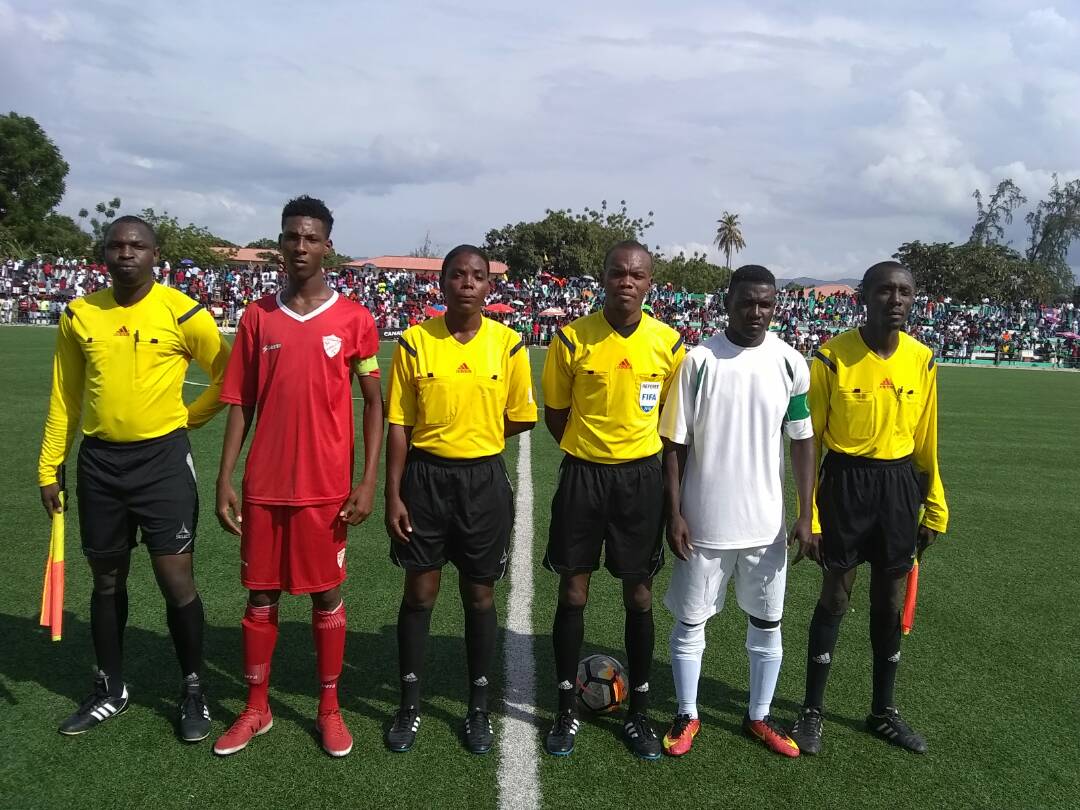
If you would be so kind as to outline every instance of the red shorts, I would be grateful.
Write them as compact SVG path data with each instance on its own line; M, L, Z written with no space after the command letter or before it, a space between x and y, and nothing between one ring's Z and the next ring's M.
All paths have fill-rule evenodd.
M340 503L304 506L273 505L244 502L242 507L241 582L248 590L284 590L292 594L323 592L339 585L345 580L345 555L348 525L339 519Z

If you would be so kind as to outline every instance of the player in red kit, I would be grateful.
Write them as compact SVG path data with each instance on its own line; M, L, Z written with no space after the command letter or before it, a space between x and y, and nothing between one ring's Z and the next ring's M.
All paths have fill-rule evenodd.
M242 627L245 678L249 687L247 707L213 747L218 755L234 754L273 725L268 700L270 664L277 636L277 606L281 592L311 595L313 631L321 690L316 728L326 753L341 757L352 751L352 738L340 714L336 685L343 665L346 624L340 586L344 579L347 526L360 524L372 511L383 424L382 396L377 374L378 334L369 310L328 288L322 270L322 259L331 249L332 215L322 201L304 196L288 202L283 211L279 242L288 279L285 289L249 305L241 320L220 399L231 404L224 441L217 490L217 515L225 530L241 536L241 582L250 592ZM358 376L363 399L364 469L362 481L353 488L354 431L351 378ZM244 471L242 507L230 479L252 420L256 428Z

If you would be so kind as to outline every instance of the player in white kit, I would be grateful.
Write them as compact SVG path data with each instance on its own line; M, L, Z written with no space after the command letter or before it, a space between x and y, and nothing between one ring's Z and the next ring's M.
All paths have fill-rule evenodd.
M668 540L676 559L664 603L676 618L670 641L678 711L662 746L672 756L687 754L700 727L696 702L707 620L722 609L729 579L734 581L737 602L748 617L746 643L750 664L750 699L742 730L778 754L797 757L800 749L768 714L782 658L781 629L787 562L783 491L784 451L783 430L791 440L791 457L801 507L791 539L809 540L815 467L812 426L806 400L810 376L803 356L767 330L776 306L775 276L764 267L747 264L732 274L726 302L730 325L688 353L662 412L660 425L669 513Z

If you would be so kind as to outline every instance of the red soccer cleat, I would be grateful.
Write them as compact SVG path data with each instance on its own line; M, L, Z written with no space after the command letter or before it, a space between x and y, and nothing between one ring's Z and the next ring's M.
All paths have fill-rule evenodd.
M769 715L761 720L751 720L748 715L743 718L742 729L747 735L762 742L768 749L783 756L795 758L800 755L799 747Z
M329 755L335 757L343 757L349 754L353 747L353 739L342 718L340 710L333 711L319 714L316 720L316 728L320 735L323 749Z
M676 716L671 727L663 739L663 749L669 756L681 756L689 752L694 738L701 728L700 719L692 718L687 714Z
M236 719L232 725L215 743L213 749L214 753L223 756L231 755L245 748L252 738L263 734L270 730L273 724L273 719L269 709L264 711L248 706Z

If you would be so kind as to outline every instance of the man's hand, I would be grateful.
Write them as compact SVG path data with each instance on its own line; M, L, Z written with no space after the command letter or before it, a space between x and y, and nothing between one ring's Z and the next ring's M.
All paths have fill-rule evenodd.
M40 492L42 504L47 514L51 518L53 514L64 512L60 497L60 485L59 482L40 487Z
M674 514L669 517L667 528L667 538L669 546L676 557L686 562L693 549L690 539L690 531L687 523L681 514Z
M916 558L921 559L926 549L936 541L938 534L936 530L930 528L923 523L918 529L916 545Z
M411 523L405 503L399 498L387 498L385 514L386 526L391 538L398 542L409 544L412 530Z
M240 500L236 491L230 481L219 479L217 483L216 498L216 514L220 524L227 532L237 536L241 535L241 525L242 520L240 506Z
M363 481L352 491L339 512L339 518L353 527L360 524L369 517L373 510L375 489L374 480L369 484Z
M789 547L798 544L798 550L792 564L796 564L805 557L810 559L820 564L821 560L820 543L821 537L820 533L813 533L811 519L807 517L797 519L788 537Z

